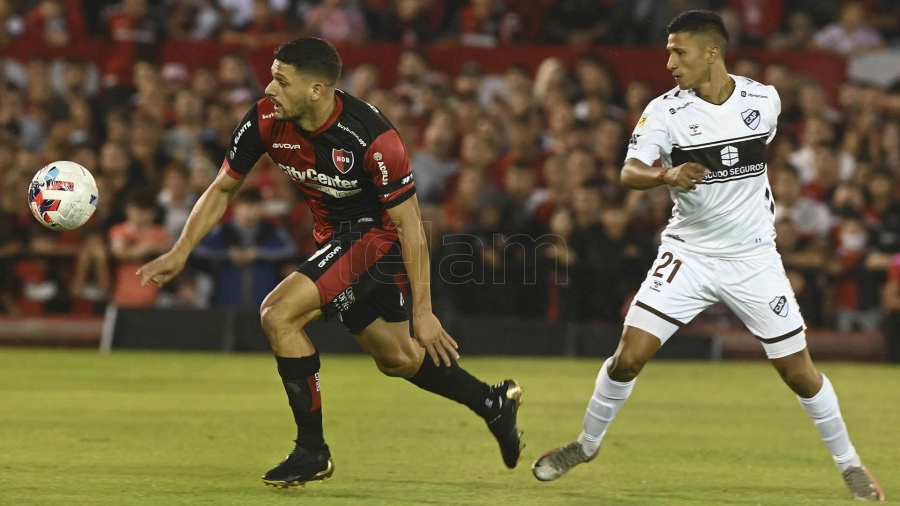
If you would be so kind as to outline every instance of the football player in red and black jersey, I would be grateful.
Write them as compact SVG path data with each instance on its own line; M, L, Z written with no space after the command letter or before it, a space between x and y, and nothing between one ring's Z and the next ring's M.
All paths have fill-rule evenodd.
M298 429L294 452L262 477L266 484L284 488L330 477L334 466L323 435L319 378L319 355L303 328L317 318L338 316L384 374L405 378L416 386L466 405L485 420L499 443L504 463L512 469L518 463L522 446L516 418L522 390L513 379L489 387L458 366L457 345L432 312L429 258L407 151L394 126L377 108L335 88L343 65L333 45L318 38L300 38L284 44L276 50L266 97L256 102L237 127L219 175L196 204L180 237L171 250L138 270L143 283L165 284L180 272L193 248L223 216L229 202L259 158L267 153L303 193L315 218L314 237L320 249L270 293L261 306L261 322L270 342ZM397 277L404 272L409 282L414 340L410 335L409 316Z

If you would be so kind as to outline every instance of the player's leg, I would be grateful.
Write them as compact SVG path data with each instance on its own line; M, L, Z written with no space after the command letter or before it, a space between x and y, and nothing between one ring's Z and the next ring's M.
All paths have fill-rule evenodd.
M514 380L506 380L496 385L490 386L471 375L454 360L450 367L436 365L427 357L423 348L411 337L407 312L403 305L403 298L397 285L393 283L379 283L375 289L354 303L352 307L342 313L341 318L363 349L371 355L380 371L389 376L403 378L420 388L464 405L483 418L499 443L504 463L512 469L518 463L523 445L516 424L518 407L521 401L522 390ZM374 281L364 275L360 280L360 288Z
M263 480L268 484L282 487L300 485L308 481L325 479L333 473L334 466L323 436L319 373L320 363L318 353L303 329L307 324L323 315L327 318L337 314L342 304L349 304L353 294L352 286L365 270L369 247L374 245L374 257L378 257L386 248L379 249L384 233L373 230L338 235L319 250L283 281L265 299L261 308L261 322L276 356L278 367L298 429L298 435L294 451L280 464L264 475Z
M723 280L721 293L722 301L738 315L750 331L761 342L770 361L783 380L797 396L800 404L813 421L842 476L855 498L866 500L882 500L884 496L876 481L863 465L849 437L834 388L828 378L817 370L806 347L805 324L779 257L769 259L735 262L726 270L735 279Z
M541 481L555 480L577 465L595 459L609 426L633 390L637 376L660 347L681 327L714 302L708 288L709 278L705 273L702 257L685 252L663 247L627 314L623 334L616 352L601 366L583 421L583 430L576 441L543 454L532 466L534 476Z
M294 449L286 459L262 477L266 484L278 487L290 487L316 480L323 480L333 473L334 466L327 446L324 441L319 377L320 362L318 353L303 329L309 323L321 315L319 292L314 282L307 276L295 271L279 284L265 299L260 310L262 325L275 355L277 366L297 428L297 436Z

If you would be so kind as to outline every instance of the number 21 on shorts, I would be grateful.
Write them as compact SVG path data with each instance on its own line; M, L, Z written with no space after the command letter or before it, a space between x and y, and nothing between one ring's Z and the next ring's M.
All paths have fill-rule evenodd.
M675 277L682 264L681 260L675 258L671 252L665 251L661 257L663 262L654 269L652 273L652 277L665 278L665 283L671 283Z

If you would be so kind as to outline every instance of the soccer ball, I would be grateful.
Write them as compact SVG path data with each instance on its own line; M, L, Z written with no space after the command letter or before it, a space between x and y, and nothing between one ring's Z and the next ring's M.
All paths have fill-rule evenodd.
M50 229L59 231L76 229L86 223L96 209L98 198L98 190L94 179L90 172L79 164L69 161L58 161L45 166L33 178L29 189L28 200L32 214L41 224Z

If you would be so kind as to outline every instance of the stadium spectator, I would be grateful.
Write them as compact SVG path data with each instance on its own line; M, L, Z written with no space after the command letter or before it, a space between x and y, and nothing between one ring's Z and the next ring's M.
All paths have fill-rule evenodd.
M17 38L21 36L25 29L25 23L21 16L17 14L13 0L0 0L0 48L10 46Z
M795 11L788 16L787 26L785 30L774 34L768 39L768 48L775 50L800 50L808 48L815 33L815 25L810 15L804 11Z
M195 40L204 40L212 38L220 28L223 23L223 14L217 7L215 0L174 0L170 8L166 21L166 31L167 37L176 40L190 39Z
M439 203L443 200L446 181L457 173L459 164L454 155L456 139L455 133L456 127L454 118L449 111L443 110L432 115L431 120L425 130L423 139L424 143L421 149L416 150L411 157L411 167L416 180L417 194L420 204L434 204Z
M196 195L190 191L188 184L188 171L182 164L174 163L166 168L162 176L162 188L157 197L157 203L163 210L162 224L171 238L179 236L193 206L197 199Z
M729 39L728 44L730 48L762 47L765 44L763 38L757 33L744 31L744 19L742 19L740 11L732 8L723 8L719 12L725 27L729 34Z
M55 48L72 47L81 43L87 36L86 28L80 3L76 0L41 0L39 4L29 12L25 18L25 26L23 41L30 44L44 44L49 47Z
M436 40L441 34L440 22L442 22L440 9L441 3L428 0L383 0L364 2L366 10L365 14L370 35L373 41L384 42L398 42L408 47Z
M555 0L549 9L545 11L541 39L551 42L568 44L576 46L584 46L595 43L609 40L613 31L608 10L601 2L586 0Z
M297 249L287 230L263 219L262 195L257 189L249 188L241 191L233 198L233 217L219 226L203 239L194 252L196 258L210 262L215 275L214 302L219 305L258 308L266 296L280 281L284 275L282 268L287 262L296 260Z
M348 42L361 42L366 39L367 33L364 15L358 6L346 0L322 0L322 2L310 8L303 16L304 25L303 30L305 35L320 37L335 43Z
M238 31L251 24L254 18L255 11L254 0L218 0L218 4L224 13L224 21L221 25L226 29ZM291 4L290 0L267 0L268 6L271 10L281 16L286 16ZM301 6L309 2L300 2Z
M125 221L110 228L108 235L111 257L116 262L112 303L122 307L142 307L154 305L159 291L158 285L140 286L139 280L135 278L134 273L148 259L168 250L171 239L164 228L155 224L157 210L154 194L145 190L137 190L128 194L125 210Z
M135 62L144 60L151 61L156 59L157 46L162 34L162 27L159 21L150 16L146 0L122 0L118 10L111 15L107 22L108 38L116 44L116 51L110 54L105 61L103 82L108 87L119 85L130 85L132 78L131 70Z
M837 21L824 27L815 34L810 49L826 51L845 56L851 56L880 48L884 46L883 38L879 32L866 23L866 14L864 2L860 0L851 0L844 3L841 7L839 16Z
M239 29L230 28L224 31L221 38L222 42L230 44L240 44L250 49L254 49L262 45L275 44L288 37L290 29L283 17L273 12L269 0L253 0L253 14L249 23Z
M864 296L865 281L863 277L865 262L869 249L869 232L865 225L859 212L850 206L842 209L838 224L835 230L834 245L835 254L827 266L828 273L834 278L835 288L835 327L841 331L864 330L876 330L880 324L880 314L876 300Z
M885 314L885 322L883 328L888 360L893 363L900 363L900 254L893 257L890 265L887 284L882 288L882 307Z
M510 44L521 38L523 29L522 21L514 11L505 10L501 0L470 0L468 4L458 11L451 33L459 44L468 46L489 47L506 44Z
M770 178L776 205L775 213L779 220L787 220L791 222L799 236L815 240L824 240L832 229L833 225L832 217L828 207L822 203L802 195L803 186L798 174L792 167L786 167Z

